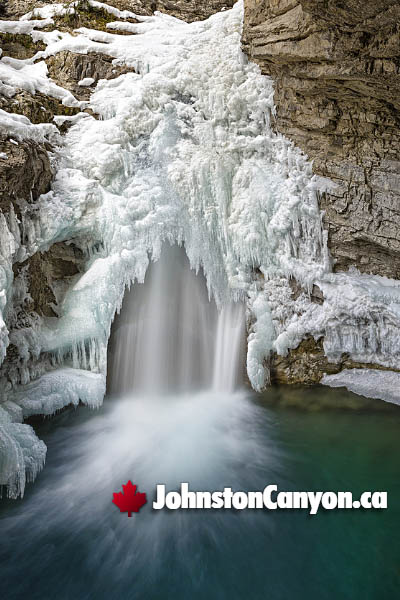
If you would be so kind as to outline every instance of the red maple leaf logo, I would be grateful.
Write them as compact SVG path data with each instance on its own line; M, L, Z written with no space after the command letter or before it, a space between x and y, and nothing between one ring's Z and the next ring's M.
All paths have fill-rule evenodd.
M139 512L140 508L147 502L146 493L142 493L136 492L138 486L131 484L133 483L129 480L126 485L122 485L123 492L113 493L113 498L112 502L119 508L121 513L128 512L128 517L132 517L132 512Z

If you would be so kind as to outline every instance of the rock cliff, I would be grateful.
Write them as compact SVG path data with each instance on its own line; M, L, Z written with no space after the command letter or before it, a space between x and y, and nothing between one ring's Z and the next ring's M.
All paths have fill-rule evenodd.
M330 178L337 184L335 190L321 196L320 205L325 214L325 225L329 233L329 246L334 262L334 270L346 270L351 266L357 267L360 271L400 278L400 6L397 0L346 0L340 3L332 0L245 0L244 48L251 59L259 64L263 72L275 79L276 128L290 138L312 159L315 173Z
M319 202L322 209L334 271L345 271L355 266L360 272L383 275L397 280L400 275L400 6L397 0L346 0L340 3L333 0L245 0L243 46L250 59L258 63L263 72L275 80L275 128L289 138L312 159L314 172L335 182L335 189L320 195ZM275 357L272 361L272 380L308 383L320 380L323 373L347 367L364 366L354 364L344 355L337 365L328 364L321 343L310 339L305 341L287 357Z

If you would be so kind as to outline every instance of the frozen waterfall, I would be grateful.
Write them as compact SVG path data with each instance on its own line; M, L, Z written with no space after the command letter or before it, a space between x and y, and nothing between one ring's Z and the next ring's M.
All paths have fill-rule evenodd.
M0 217L0 361L11 343L18 361L0 396L0 447L4 455L0 464L0 483L12 482L12 495L24 492L25 470L33 478L44 462L45 449L22 419L32 414L49 414L71 403L101 404L104 392L108 342L113 320L122 304L126 287L133 285L132 297L127 298L128 313L135 316L120 333L119 352L136 352L134 364L121 362L118 380L142 389L148 385L183 389L189 384L232 387L235 378L225 342L228 336L240 340L243 309L229 304L239 300L245 304L248 328L247 373L254 390L262 390L268 382L268 359L272 351L283 356L309 335L322 340L326 355L333 361L346 352L354 361L398 367L400 352L400 282L356 272L332 273L317 195L334 183L315 177L307 157L272 128L274 83L241 52L243 0L231 9L190 25L162 13L143 17L96 2L115 17L104 32L81 27L73 33L43 29L64 6L53 4L22 17L20 22L0 21L4 31L24 32L45 47L32 58L23 60L0 58L2 84L10 98L19 88L56 97L66 105L90 109L97 116L83 112L71 117L57 117L57 122L70 121L71 127L63 138L54 124L32 124L26 117L0 111L0 130L18 142L27 138L52 145L56 175L51 190L17 216L13 210ZM23 276L14 282L13 263L20 263L57 242L74 240L85 258L84 268L67 289L60 289L57 317L27 317L24 327L12 327L27 288ZM49 79L44 59L65 51L79 53L100 52L132 70L114 79L99 81L88 103L80 102ZM203 272L211 302L206 310L193 273L177 285L181 296L178 303L169 303L169 285L160 266L149 276L155 291L147 307L137 301L150 264L160 259L162 246L183 243L191 269ZM178 314L187 325L184 339L169 329L168 316ZM164 341L160 346L156 324L148 325L148 314L158 314ZM321 288L323 303L313 303L310 293L314 284ZM178 359L184 366L180 376L171 375ZM290 277L296 280L299 293L293 294ZM164 367L156 356L168 356ZM135 23L119 20L122 14ZM135 344L144 351L139 358Z
M209 292L219 307L239 298L246 301L250 293L264 295L263 281L293 275L307 288L330 268L316 195L323 183L312 175L311 164L289 141L271 131L270 122L273 106L273 81L261 75L258 67L247 60L240 47L243 12L242 1L231 10L217 14L205 21L189 24L159 13L151 17L136 16L137 24L116 22L108 24L109 33L81 28L75 35L34 31L35 39L41 39L47 48L38 53L36 60L67 50L80 53L102 52L133 70L111 81L100 81L90 99L90 108L100 117L96 119L83 112L75 118L60 148L57 174L51 191L42 197L32 213L23 216L24 245L16 250L25 257L62 239L81 240L87 254L86 269L77 282L67 290L56 320L46 319L13 336L12 342L24 358L20 378L30 380L32 357L45 352L62 365L73 357L73 367L105 372L107 343L115 310L120 308L126 285L143 282L149 263L159 258L163 242L184 244L191 268L203 269ZM263 350L248 357L248 375L254 387L262 388L268 373L259 376L276 337L275 324L272 317L255 330ZM51 126L30 126L24 119L15 120L16 138L28 135L40 140L51 134ZM43 90L47 81L45 74L38 75L40 60L29 84ZM54 7L40 8L40 15L52 18ZM115 35L112 30L125 28L130 35ZM109 9L118 18L118 9Z

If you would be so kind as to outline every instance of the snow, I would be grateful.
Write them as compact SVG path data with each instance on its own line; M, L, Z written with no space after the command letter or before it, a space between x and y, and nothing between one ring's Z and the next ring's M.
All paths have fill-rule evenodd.
M28 118L22 115L7 112L1 109L0 110L0 133L6 135L11 133L15 139L10 138L9 141L14 144L19 145L17 140L21 141L25 139L29 139L41 143L49 142L60 143L60 138L58 130L55 125L49 124L32 124Z
M346 387L350 392L370 398L380 399L392 403L400 405L400 372L385 371L374 369L348 369L334 375L325 375L321 381L322 384L332 387Z
M147 21L150 17L136 15L136 14L130 11L126 10L121 11L118 9L105 3L99 2L95 0L88 0L91 7L102 9L120 19L125 19L132 18L143 22Z
M89 117L88 113L80 112L75 115L71 116L68 116L56 115L53 117L53 121L59 126L66 122L70 122L71 124L75 124L84 118L88 118Z
M110 7L105 8L117 18L134 18L138 23L109 23L107 32L81 28L73 33L32 29L31 39L44 41L46 48L24 62L5 57L0 60L0 87L10 98L20 89L47 94L70 106L89 107L99 118L86 114L55 118L56 124L68 120L72 125L62 141L54 124L33 125L27 118L0 111L0 131L15 138L50 142L57 147L57 172L50 192L25 209L19 221L12 212L7 218L0 214L0 351L2 361L11 336L23 363L19 371L20 381L36 387L28 380L42 374L31 366L45 352L55 366L91 373L99 383L106 370L106 349L112 321L121 304L126 286L143 281L150 262L159 258L163 241L183 244L193 269L204 268L209 291L220 307L232 299L246 299L249 330L247 369L253 388L260 391L269 380L268 363L271 351L284 355L307 335L323 339L325 352L332 362L346 351L354 360L397 367L400 350L400 282L354 272L333 274L316 195L334 184L313 175L310 162L292 143L272 131L269 123L274 112L273 83L240 51L243 3L239 1L233 8L191 25L160 13L145 18ZM4 321L7 312L12 313L13 260L21 261L54 243L73 239L86 251L86 267L67 290L58 307L59 318L38 318L29 326L9 333ZM89 103L82 103L49 79L44 59L65 50L78 53L101 52L112 58L115 65L127 65L133 71L97 84ZM63 403L49 378L42 404L23 402L22 409L53 412ZM51 4L23 16L20 27L37 18L50 19L65 10L64 5ZM313 303L309 293L316 284L324 295L324 304ZM294 277L304 290L294 300L288 278ZM66 372L59 387L68 387L74 373ZM87 392L88 403L95 404L101 396ZM70 385L73 398L78 398L76 383ZM111 33L123 28L129 35ZM92 6L107 6L91 1Z
M3 33L21 34L25 34L29 35L36 29L44 28L54 23L53 19L47 18L48 19L25 21L26 22L16 21L8 21L0 20L0 32Z
M78 82L78 85L84 87L90 86L96 81L92 78L89 77L85 78L84 78Z
M27 21L31 20L35 17L42 19L47 19L51 18L55 16L62 16L66 14L74 14L75 12L74 7L77 2L73 2L68 4L62 3L56 3L48 5L42 7L38 7L20 17L20 21Z
M66 106L84 108L88 103L78 101L70 92L59 86L47 77L47 66L45 61L31 62L34 59L20 60L8 57L4 57L0 59L0 92L9 97L11 97L16 94L18 90L24 90L32 94L39 92L59 100Z

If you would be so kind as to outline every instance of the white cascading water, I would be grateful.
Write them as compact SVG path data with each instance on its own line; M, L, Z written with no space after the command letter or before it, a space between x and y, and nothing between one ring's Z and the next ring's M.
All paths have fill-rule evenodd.
M243 368L243 351L245 335L245 325L244 304L232 302L223 307L219 313L216 335L213 374L213 390L220 391L233 392L240 378L240 364Z
M245 320L243 304L239 302L227 304L218 311L215 302L208 297L205 279L202 273L197 274L191 269L183 248L165 246L160 259L149 269L144 285L136 285L126 295L121 314L117 317L111 342L109 377L109 387L113 394L142 393L157 395L175 392L184 392L202 389L212 389L216 391L233 392L243 369L245 338Z

